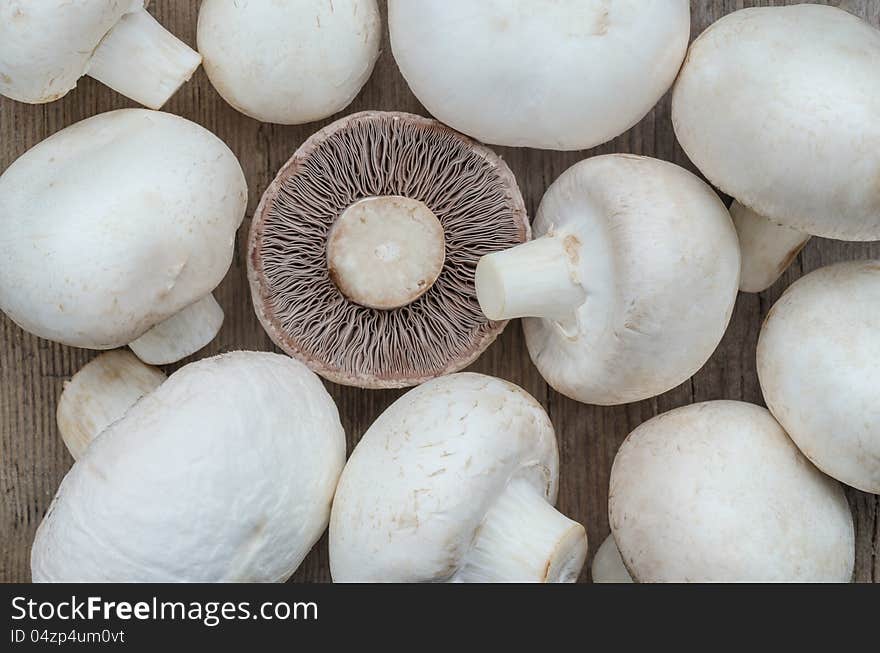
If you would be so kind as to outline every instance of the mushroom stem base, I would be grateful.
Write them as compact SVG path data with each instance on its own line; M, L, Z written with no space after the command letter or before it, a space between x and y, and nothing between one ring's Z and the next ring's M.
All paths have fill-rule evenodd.
M155 326L129 345L133 352L144 362L153 365L171 364L195 353L211 342L216 336L224 321L224 312L211 294L202 299Z
M445 239L443 227L433 212L422 201L400 196L367 197L354 203L341 214L332 227L328 240L327 257L329 274L342 293L350 300L363 306L384 310L389 310L410 304L430 289L441 273L445 259Z
M103 39L93 54L87 74L125 96L151 109L158 109L190 78L201 62L200 55L165 29L143 8L124 15Z
M141 398L159 387L167 378L162 372L141 362L130 352L123 350L115 350L100 355L80 369L65 386L58 403L57 422L63 440L74 459L78 460L95 438L109 426L120 419Z
M573 265L573 259L577 257L578 242L574 237L549 234L507 250L484 256L477 266L475 282L477 295L482 311L489 319L498 321L524 317L539 317L562 322L570 319L575 309L583 303L586 296Z
M740 290L744 292L760 292L770 287L789 266L810 238L808 234L773 222L734 200L730 210L740 243L742 262Z
M513 479L487 514L465 563L453 580L459 582L528 582L549 583L576 582L584 563L587 553L587 537L583 526L561 514L525 479Z

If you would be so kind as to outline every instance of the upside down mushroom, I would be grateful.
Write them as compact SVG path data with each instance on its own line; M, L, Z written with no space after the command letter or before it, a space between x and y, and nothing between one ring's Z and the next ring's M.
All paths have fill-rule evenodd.
M146 363L171 364L201 349L213 339L223 323L223 311L211 294L231 265L236 232L246 209L247 187L241 167L230 149L208 130L175 115L141 109L126 109L100 114L63 129L26 152L0 176L0 241L4 254L0 259L0 308L23 329L38 336L72 346L93 349L112 349L127 345Z
M434 121L406 113L364 112L341 119L309 138L281 170L264 195L252 222L248 260L253 305L262 324L276 345L333 382L369 388L410 386L470 365L504 328L505 322L488 320L480 311L473 280L474 270L481 256L524 242L530 234L522 198L511 171L493 152Z
M880 494L880 260L836 264L811 272L790 286L771 309L761 330L757 351L757 369L763 395L769 409L801 450L819 469L842 482L866 492Z
M330 529L330 565L335 582L575 582L588 553L585 529L553 508L558 488L558 454L553 426L540 404L517 385L479 374L460 373L432 380L407 393L388 408L364 434L344 470L333 504Z
M711 401L678 408L650 419L634 430L623 443L612 465L609 495L609 517L612 533L626 567L637 582L850 582L853 573L855 552L853 519L842 486L816 469L801 453L766 408L735 401Z
M34 582L278 582L288 579L327 527L332 498L345 458L345 439L337 409L318 378L300 363L280 354L235 352L189 364L134 404L90 444L68 473L38 529L30 557Z
M195 71L201 62L200 55L164 29L146 10L144 0L0 0L0 94L16 100L33 104L51 102L62 97L74 88L81 77L88 75L138 103L153 109L159 109Z
M604 155L584 160L563 173L546 192L533 225L535 240L482 258L476 270L476 290L482 310L492 321L521 317L531 358L547 382L562 394L585 403L608 405L638 401L664 392L687 380L707 361L719 343L729 322L736 297L740 265L738 244L728 211L711 188L691 173L671 163L632 155Z
M712 183L737 200L731 210L739 233L743 259L741 290L755 293L769 287L789 265L811 235L837 239L862 241L880 239L880 123L880 31L839 8L801 3L793 6L748 8L729 14L709 27L692 45L674 89L671 115L676 134L687 155Z

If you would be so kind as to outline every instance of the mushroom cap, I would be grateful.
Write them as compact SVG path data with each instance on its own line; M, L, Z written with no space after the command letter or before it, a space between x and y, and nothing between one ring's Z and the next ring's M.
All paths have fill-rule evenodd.
M672 118L677 137L688 156L713 184L766 218L809 234L849 240L880 239L880 74L880 32L846 11L826 6L802 4L793 6L750 8L731 13L709 27L693 44L674 89Z
M548 502L555 503L558 485L558 457L554 429L541 405L521 388L500 379L472 373L461 373L434 379L412 390L392 404L363 435L344 469L334 501L330 527L330 557L333 580L348 582L409 582L449 580L459 570L483 519L512 478L527 479Z
M731 316L738 289L740 265L738 242L728 211L713 190L693 174L671 163L645 157L618 154L588 158L565 171L545 193L532 227L535 239L552 232L571 244L572 258L587 299L576 309L573 324L564 324L540 318L524 318L523 326L532 360L548 383L558 391L578 401L604 405L621 404L652 397L679 385L699 370L718 346Z
M345 117L314 134L298 149L266 191L252 221L249 246L248 271L255 310L268 335L281 348L332 382L370 388L405 387L462 369L475 360L495 339L507 322L491 322L481 313L474 286L474 271L481 256L525 242L530 233L524 204L512 172L496 154L434 120L400 112L363 112ZM412 303L393 310L372 309L349 300L333 281L327 262L327 241L333 225L349 206L367 197L401 196L423 202L439 219L445 233L445 261L434 285Z
M0 240L5 254L0 259L0 308L25 330L45 338L78 347L109 349L128 344L156 325L210 293L224 277L232 260L235 234L246 209L247 186L238 160L224 143L201 126L171 114L140 109L127 109L100 114L64 129L30 149L0 176Z
M376 0L301 0L290 2L203 0L200 7L198 25L198 48L204 59L203 65L212 83L220 95L238 111L263 122L286 124L297 124L319 120L340 111L352 101L369 78L379 53L381 22Z
M880 261L864 261L831 265L808 274L789 287L768 314L758 341L757 368L764 397L769 409L805 455L821 470L840 481L867 492L880 494Z
M51 102L67 94L87 72L92 54L102 39L125 13L145 6L143 0L89 0L77 2L58 0L0 0L0 94L22 102L35 103Z
M628 570L639 582L821 582L850 582L854 566L854 526L842 486L817 470L799 451L766 409L738 401L710 401L671 410L644 423L627 436L612 465L609 498L609 515L613 535Z
M686 0L512 0L389 0L389 29L394 57L413 92L431 113L441 121L481 141L492 144L564 150L588 149L614 138L640 121L672 85L685 54L690 32L690 3Z
M153 582L282 581L291 575L326 528L333 493L345 459L345 438L336 407L318 378L300 363L275 353L236 352L187 365L139 402L94 441L64 479L37 533L32 552L32 573L34 582Z
M633 582L631 575L624 564L619 551L612 535L608 535L599 547L592 560L591 577L593 583L629 584Z

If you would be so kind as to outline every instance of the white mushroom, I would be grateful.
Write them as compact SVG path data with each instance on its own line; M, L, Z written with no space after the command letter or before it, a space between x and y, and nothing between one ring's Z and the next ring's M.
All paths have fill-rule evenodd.
M198 25L198 48L204 59L204 67L214 87L227 102L239 111L262 122L285 124L299 124L323 119L343 109L352 101L369 78L379 53L381 22L376 0L287 0L236 2L225 0L203 0L200 7Z
M63 440L73 458L79 459L93 440L109 426L124 416L131 406L164 383L166 376L158 369L144 364L131 353L125 350L114 350L100 355L81 368L65 385L57 407L57 424Z
M487 376L465 373L441 377L415 388L391 405L374 423L359 442L342 475L333 506L330 530L330 563L334 582L506 582L573 582L578 577L587 555L587 539L583 527L554 510L558 479L558 457L554 430L545 412L535 399L513 384Z
M545 194L532 228L536 240L482 258L476 270L477 295L485 315L493 320L526 317L523 324L531 357L548 383L561 393L582 402L607 405L637 401L665 392L689 378L705 363L719 343L732 313L739 280L740 259L736 236L728 212L711 188L692 174L672 163L629 155L610 155L587 159L564 172Z
M678 139L689 157L710 181L750 210L735 209L743 252L743 291L760 291L772 284L811 235L848 240L880 239L880 127L880 31L839 8L801 3L795 6L750 8L732 13L709 27L692 45L673 94L673 122Z
M760 334L757 352L757 369L766 405L804 454L822 471L847 484L867 492L880 494L880 260L831 265L813 272L794 283L771 309Z
M201 60L200 55L164 29L147 11L143 0L0 0L0 94L26 103L46 103L61 98L74 88L81 77L88 75L138 103L154 109L160 108L197 69Z
M31 559L34 582L154 582L283 581L292 574L326 528L334 489L345 459L345 438L335 405L317 377L302 364L287 357L270 353L237 352L187 365L128 410L124 417L105 430L89 447L67 475L36 534Z
M600 546L593 559L591 570L592 582L597 583L608 583L625 584L634 582L625 566L612 535L608 535Z
M730 212L739 240L742 256L740 290L746 292L760 292L770 287L791 264L809 240L809 235L797 229L773 222L735 200L731 203Z
M647 421L632 432L620 448L610 473L609 514L612 532L628 571L640 582L850 582L853 571L855 550L853 520L842 487L810 464L766 409L738 401L713 401L678 408Z
M197 351L213 339L222 324L222 311L210 294L225 276L232 259L236 231L245 213L247 190L241 166L225 144L204 128L171 114L130 108L98 115L62 130L25 153L0 176L0 238L5 256L0 257L0 308L22 328L41 337L78 347L110 349L130 344L137 355L151 364L169 364Z
M563 150L588 149L614 138L642 120L672 84L686 52L690 29L690 2L684 0L444 0L389 0L389 29L394 57L414 94L436 118L462 132L490 144Z

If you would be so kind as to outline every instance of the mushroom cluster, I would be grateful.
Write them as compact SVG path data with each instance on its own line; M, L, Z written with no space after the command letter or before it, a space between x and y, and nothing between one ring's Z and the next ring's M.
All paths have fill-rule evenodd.
M362 112L337 121L309 138L286 163L264 195L252 222L248 259L253 302L257 315L275 344L333 382L371 388L409 386L463 368L477 358L504 328L506 322L489 320L481 311L474 286L474 270L482 256L525 242L530 234L523 201L512 173L496 154L437 122L406 113Z
M261 196L242 257L257 319L283 354L237 351L162 370L204 348L219 333L225 314L212 294L229 270L249 197L244 171L230 148L204 127L159 109L203 61L210 83L229 105L258 122L292 125L322 120L346 108L366 84L380 55L381 17L377 0L203 0L198 10L198 54L161 27L141 0L0 0L0 94L27 103L53 102L89 75L148 108L103 112L59 131L23 154L0 175L0 309L28 333L66 345L103 351L68 380L56 405L57 430L74 460L35 534L30 563L34 582L280 582L289 578L328 528L330 573L335 582L575 582L588 560L587 530L568 513L571 494L559 501L560 453L548 408L511 381L461 370L476 360L512 319L521 318L528 353L547 386L575 401L607 407L657 397L691 378L709 360L727 330L739 289L758 292L772 284L812 235L851 240L880 239L880 32L839 8L806 4L736 10L705 30L689 48L690 2L680 0L387 0L392 53L408 85L435 119L394 111L359 111L323 126L301 144ZM767 406L721 399L675 408L644 421L622 442L610 470L607 536L590 561L593 582L849 582L855 570L855 527L843 484L880 495L880 260L821 267L791 285L769 311L755 350L758 381ZM547 186L532 224L512 169L484 143L561 150L589 148L611 140L641 120L672 86L672 123L683 150L707 180L735 199L729 209L709 183L674 163L628 153L587 156ZM337 407L320 378L366 389L411 387L368 426L346 462L346 437Z

